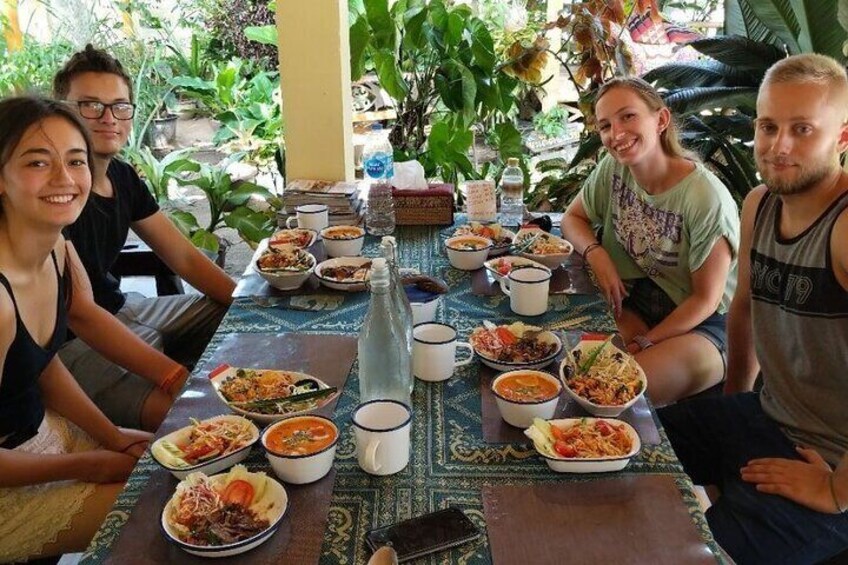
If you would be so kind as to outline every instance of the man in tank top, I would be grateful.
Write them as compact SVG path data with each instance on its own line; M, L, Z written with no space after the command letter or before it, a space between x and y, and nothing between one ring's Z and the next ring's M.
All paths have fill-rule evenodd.
M808 54L785 58L769 69L759 90L755 128L755 156L764 184L752 190L743 202L738 284L728 317L729 355L728 374L724 397L684 402L659 411L660 418L685 469L696 484L717 486L721 493L705 514L717 541L737 563L818 563L848 549L848 390L848 239L848 174L840 165L840 157L848 147L848 77L839 62L822 55ZM763 380L761 392L751 392L758 372Z

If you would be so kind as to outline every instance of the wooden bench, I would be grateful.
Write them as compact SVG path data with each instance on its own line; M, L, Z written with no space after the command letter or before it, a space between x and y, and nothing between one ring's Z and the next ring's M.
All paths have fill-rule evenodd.
M125 245L111 270L112 274L117 277L132 276L151 276L155 278L157 294L161 296L180 294L184 294L183 282L143 241L131 241Z

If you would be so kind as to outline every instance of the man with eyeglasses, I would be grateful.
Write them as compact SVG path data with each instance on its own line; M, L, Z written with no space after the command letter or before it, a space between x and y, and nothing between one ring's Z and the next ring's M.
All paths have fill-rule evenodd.
M235 285L232 279L194 246L159 209L158 205L133 168L116 157L128 140L135 110L131 80L118 60L88 44L83 51L74 54L54 78L54 96L74 106L86 125L91 137L96 170L90 198L77 222L66 230L66 237L75 246L90 279L95 302L113 314L149 345L164 351L179 362L191 365L196 361L225 313ZM90 397L113 422L122 426L155 430L161 422L188 374L186 370L156 376L138 360L153 351L121 351L113 345L95 344L109 359L88 347L81 339L70 339L60 351L59 356ZM122 294L118 279L109 272L124 246L130 228L178 275L205 295L183 295L147 298L137 293ZM125 358L134 355L139 374L126 370L109 360Z

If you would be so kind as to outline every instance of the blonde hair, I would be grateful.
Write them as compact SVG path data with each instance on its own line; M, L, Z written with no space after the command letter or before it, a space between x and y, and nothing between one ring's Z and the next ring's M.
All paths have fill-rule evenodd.
M664 108L668 108L656 89L644 80L636 77L617 77L609 80L600 86L596 94L593 105L595 111L598 102L606 93L616 88L626 88L635 93L646 105L652 111L656 112ZM686 159L692 161L700 162L700 158L695 152L685 149L680 142L676 121L672 115L666 128L660 134L661 147L669 157Z
M828 88L830 99L839 107L846 111L843 120L848 120L848 75L845 68L836 60L830 56L814 53L808 53L787 57L775 63L766 71L760 89L770 84L793 83L810 83L822 85Z

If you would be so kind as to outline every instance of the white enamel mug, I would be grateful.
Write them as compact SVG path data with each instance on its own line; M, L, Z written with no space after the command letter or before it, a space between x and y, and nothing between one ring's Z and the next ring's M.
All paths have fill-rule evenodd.
M457 341L457 331L451 326L446 324L429 322L416 325L413 330L413 372L414 376L424 381L435 382L447 380L453 375L455 367L467 365L473 360L473 350L469 343ZM456 347L465 348L469 351L469 358L456 361Z
M550 280L552 276L550 270L531 266L511 270L507 278L500 280L501 290L510 297L510 307L514 313L524 316L537 316L545 313L548 308L548 299Z
M352 418L355 436L356 452L359 465L365 472L375 475L389 475L399 472L408 465L410 454L411 411L407 405L395 400L383 400L379 399L366 402L357 407Z
M320 235L321 231L328 227L329 223L328 214L328 206L321 204L308 204L295 207L296 216L290 217L286 220L286 227L290 229L294 227L294 222L300 228L304 228L316 231Z

